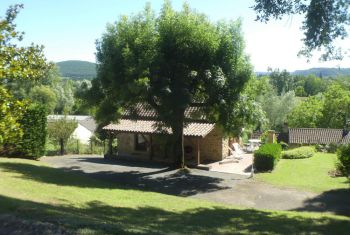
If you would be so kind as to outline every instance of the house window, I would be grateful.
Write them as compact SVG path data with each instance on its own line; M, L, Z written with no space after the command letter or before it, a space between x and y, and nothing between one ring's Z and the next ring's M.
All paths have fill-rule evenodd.
M143 135L137 134L135 134L135 150L140 151L147 151L147 142Z

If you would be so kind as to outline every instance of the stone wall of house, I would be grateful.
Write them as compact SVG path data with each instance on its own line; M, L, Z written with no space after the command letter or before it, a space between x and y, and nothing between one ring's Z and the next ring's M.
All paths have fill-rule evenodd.
M223 139L223 134L219 127L216 126L206 137L200 140L200 150L201 162L206 160L210 160L219 161L228 155L227 154L228 148L225 147L228 146L228 142L224 137Z
M146 150L148 151L139 151L135 150L135 134L129 133L118 133L116 137L117 137L118 143L118 152L121 154L130 154L143 155L148 156L149 154L149 149Z
M229 155L228 143L228 139L223 137L223 134L219 127L215 127L205 138L195 137L184 137L184 144L185 148L189 146L192 151L186 154L185 155L186 159L196 161L197 157L197 142L199 139L200 153L200 159L201 163L208 161L218 161L222 160ZM145 152L135 151L135 140L134 134L124 133L120 133L117 135L118 141L118 149L119 153L142 155L149 156L150 154L150 148ZM153 154L154 158L161 160L170 159L171 153L171 148L167 147L166 137L159 135L155 135L152 137L153 147ZM146 137L149 139L149 136Z

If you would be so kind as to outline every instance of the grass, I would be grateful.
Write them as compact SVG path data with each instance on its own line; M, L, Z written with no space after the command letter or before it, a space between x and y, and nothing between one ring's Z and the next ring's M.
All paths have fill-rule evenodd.
M349 188L349 184L347 181L346 177L339 177L333 178L327 173L335 168L336 154L316 153L313 157L304 159L281 159L272 173L262 173L256 174L256 178L263 181L279 186L290 187L316 192L322 192L337 189L344 189Z
M39 162L17 159L6 159L0 158L0 213L8 214L28 220L48 222L64 228L69 231L79 234L228 234L236 233L243 234L297 234L302 233L325 234L346 234L350 229L350 218L316 213L290 212L282 212L247 209L240 209L209 202L137 190L119 186L90 178L84 175L49 167Z

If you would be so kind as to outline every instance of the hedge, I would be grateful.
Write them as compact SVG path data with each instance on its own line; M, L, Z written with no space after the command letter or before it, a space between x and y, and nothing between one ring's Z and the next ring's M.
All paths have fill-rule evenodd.
M18 142L15 147L16 154L20 156L29 158L36 159L44 155L45 151L45 147L47 131L47 116L46 111L44 107L39 105L33 105L28 107L23 116L19 121L21 129L23 130L23 136Z
M259 149L254 152L254 165L256 170L259 171L268 171L273 170L281 156L282 149L281 145L277 144L263 144Z
M295 149L284 151L282 153L282 158L285 159L297 159L308 158L312 157L315 153L315 148L310 146L304 146Z
M343 175L348 177L349 179L350 177L350 144L346 145L344 145L339 147L338 149L337 156L338 157L336 165L337 165L337 170L339 170Z

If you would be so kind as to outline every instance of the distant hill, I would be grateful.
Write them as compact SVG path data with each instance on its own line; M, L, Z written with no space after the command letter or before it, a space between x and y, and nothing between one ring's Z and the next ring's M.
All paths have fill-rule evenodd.
M349 76L350 74L350 68L310 68L312 69L304 70L297 70L292 73L292 74L297 75L302 75L306 76L312 74L313 74L319 77L331 77L342 76L346 75Z
M350 76L350 68L309 68L311 69L303 70L297 70L293 72L290 72L291 74L296 75L300 75L305 76L313 74L316 76L321 77L329 77L346 76ZM269 72L256 72L256 75L260 76L269 75Z
M62 77L65 77L77 80L85 79L89 79L90 80L96 77L96 64L91 62L76 60L69 60L67 61L57 62L56 64Z

